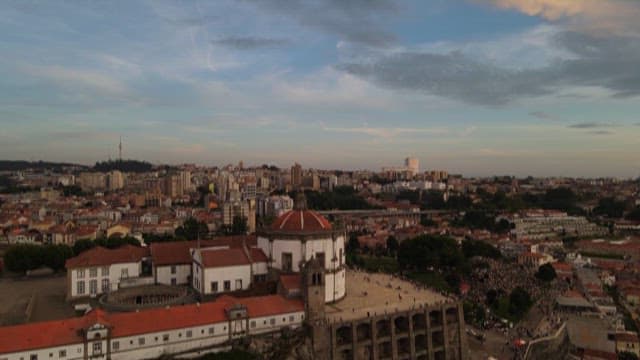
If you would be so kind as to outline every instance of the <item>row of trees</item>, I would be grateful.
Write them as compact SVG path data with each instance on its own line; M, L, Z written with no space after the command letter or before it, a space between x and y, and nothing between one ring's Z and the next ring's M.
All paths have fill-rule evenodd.
M131 237L112 237L110 238L99 238L95 240L78 240L72 247L64 244L48 244L44 245L28 244L19 244L10 246L7 250L4 256L5 264L8 270L19 273L24 273L28 271L44 267L50 268L56 272L60 271L64 269L66 260L82 253L97 246L100 246L112 249L127 244L140 246L140 242L136 239Z

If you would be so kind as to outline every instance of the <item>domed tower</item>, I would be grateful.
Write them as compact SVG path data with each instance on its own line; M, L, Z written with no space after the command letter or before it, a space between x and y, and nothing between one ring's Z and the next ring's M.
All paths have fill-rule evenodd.
M303 193L299 193L296 198L294 209L285 213L275 220L271 227L258 232L257 246L268 256L270 269L277 274L292 274L301 273L305 264L314 257L323 270L325 295L325 303L334 302L343 298L346 294L345 233L343 229L334 227L328 220L318 213L307 209L307 202Z

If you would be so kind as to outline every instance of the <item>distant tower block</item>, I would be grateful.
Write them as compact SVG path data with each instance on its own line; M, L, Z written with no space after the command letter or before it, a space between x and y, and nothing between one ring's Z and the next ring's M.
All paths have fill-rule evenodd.
M120 137L119 148L119 159L121 163L122 161L122 137Z
M419 162L418 158L414 157L407 157L405 160L405 166L410 173L415 176L419 173Z

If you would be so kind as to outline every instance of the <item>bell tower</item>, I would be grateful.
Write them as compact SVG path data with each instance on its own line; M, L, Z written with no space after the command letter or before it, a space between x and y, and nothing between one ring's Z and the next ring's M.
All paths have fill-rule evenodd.
M305 315L307 322L312 323L325 318L325 283L324 268L316 258L313 257L303 265L302 279L303 283L302 286L305 305Z

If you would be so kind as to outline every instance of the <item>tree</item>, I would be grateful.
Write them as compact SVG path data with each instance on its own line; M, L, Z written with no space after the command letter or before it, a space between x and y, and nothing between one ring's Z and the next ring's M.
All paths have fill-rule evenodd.
M399 264L403 269L423 271L429 268L446 269L458 268L462 266L464 262L464 258L455 241L450 238L441 236L423 235L403 242L400 246L398 252L398 260Z
M42 265L43 254L41 245L23 244L18 245L13 245L8 248L4 256L5 265L10 271L22 273L31 270L36 269Z
M76 256L79 255L84 252L91 249L97 245L91 240L85 239L81 239L83 240L78 240L74 243L73 248L73 252Z
M526 313L529 309L532 306L533 302L528 292L521 287L516 287L511 293L509 297L509 313L514 316L520 317Z
M636 221L640 221L640 206L636 206L635 208L626 215L626 219L629 220Z
M498 249L491 245L482 241L474 240L467 239L462 242L462 251L464 255L467 259L477 256L495 259L499 259L502 258L502 255Z
M626 208L626 204L622 201L618 201L614 198L608 197L599 200L598 206L593 209L593 213L596 215L600 215L605 216L609 218L621 218L623 215Z
M619 352L617 355L617 359L620 360L638 360L638 356L634 353L633 352L629 352L623 351L624 352Z
M537 278L545 282L549 282L553 280L557 277L555 270L551 264L547 263L539 267L538 270L535 275L536 277Z
M349 253L352 253L359 249L358 235L354 233L351 233L346 247L346 251Z
M203 222L197 221L194 217L190 217L186 219L182 226L178 227L175 232L176 238L190 240L194 240L198 238L206 238L209 232L207 224Z
M59 271L64 269L66 260L73 256L73 251L69 246L61 244L54 245L19 244L21 245L12 245L7 251L4 258L7 268L12 271L22 273L45 266L50 268L55 271Z
M387 238L386 243L387 252L391 255L393 256L397 253L399 246L399 244L395 236L391 235Z
M231 235L244 235L247 233L248 229L247 222L247 218L242 216L234 216L231 231Z
M65 269L65 264L68 259L74 257L73 250L70 246L62 244L56 244L54 245L45 245L43 249L42 265L46 266L57 272Z

